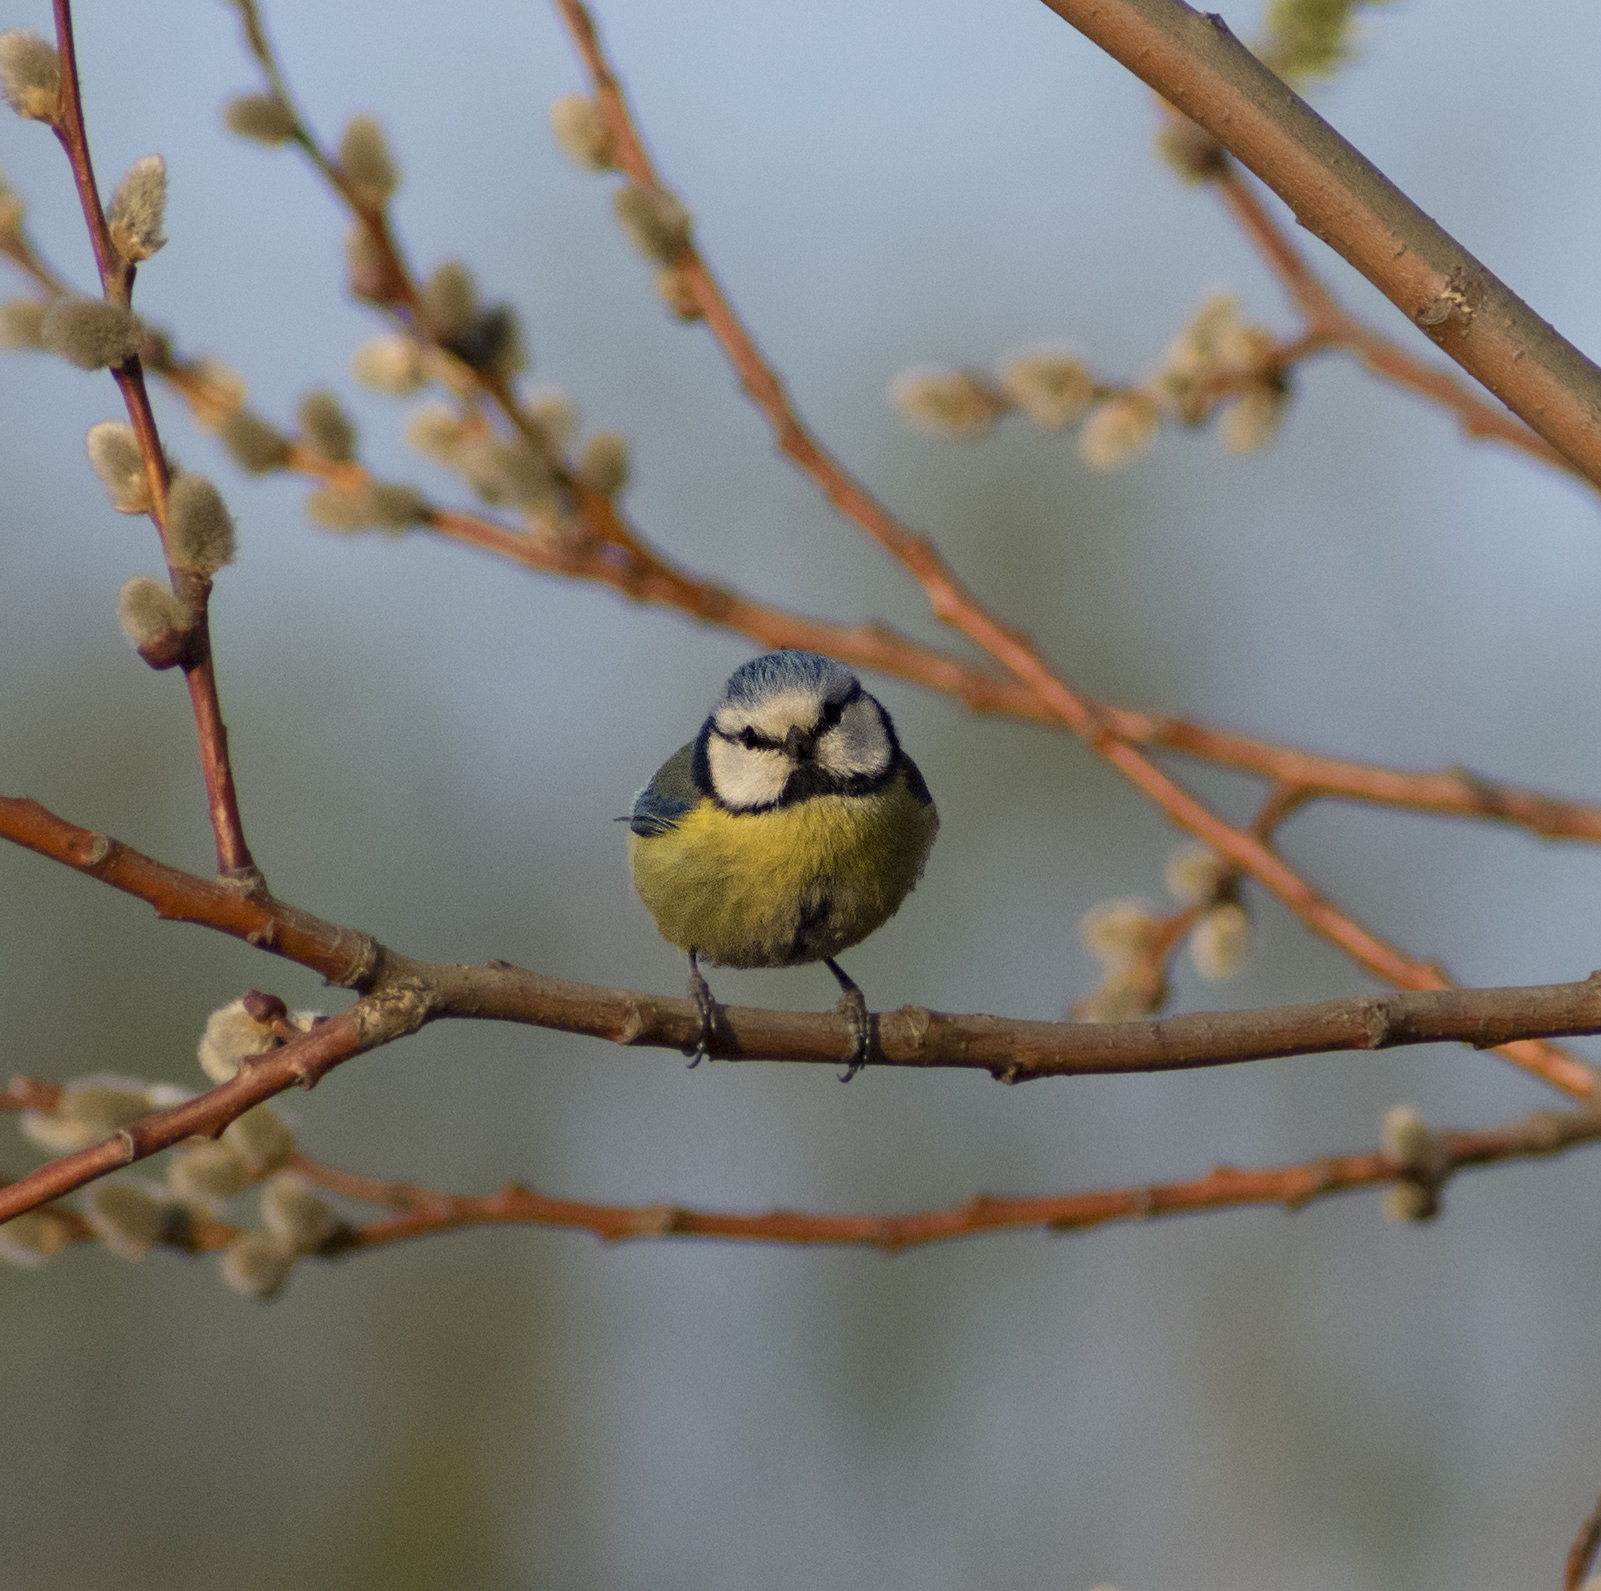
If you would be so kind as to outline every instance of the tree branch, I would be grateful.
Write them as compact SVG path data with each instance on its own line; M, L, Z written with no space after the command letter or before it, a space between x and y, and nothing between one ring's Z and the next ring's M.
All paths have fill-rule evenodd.
M806 428L783 386L692 244L685 245L674 265L748 394L768 419L780 451L813 481L837 510L855 522L919 582L935 615L977 644L1028 689L1037 701L1119 771L1178 828L1198 838L1264 886L1313 931L1384 981L1413 990L1449 988L1451 981L1437 964L1410 956L1345 913L1256 836L1223 820L1156 766L1118 729L1116 720L1054 672L1024 635L1000 623L969 593L932 544L901 524L838 463ZM618 166L638 186L660 186L660 181L603 50L593 22L581 0L554 0L582 57L613 138ZM1587 1098L1597 1090L1597 1074L1587 1063L1546 1043L1522 1043L1506 1047L1507 1058L1570 1094Z
M1352 264L1445 352L1500 399L1593 484L1601 485L1601 371L1410 200L1236 39L1219 16L1198 13L1180 0L1044 0L1045 4L1217 139L1291 206L1299 222Z

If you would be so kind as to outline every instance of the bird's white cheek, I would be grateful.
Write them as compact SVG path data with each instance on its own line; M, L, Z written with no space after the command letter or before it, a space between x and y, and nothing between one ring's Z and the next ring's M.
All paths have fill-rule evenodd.
M708 758L713 788L724 805L735 811L769 806L780 800L791 769L789 759L781 752L774 750L748 749L713 736L708 743Z
M877 707L869 698L862 697L846 709L839 724L819 739L815 753L818 764L829 773L841 778L856 776L875 778L887 771L891 758L890 744Z

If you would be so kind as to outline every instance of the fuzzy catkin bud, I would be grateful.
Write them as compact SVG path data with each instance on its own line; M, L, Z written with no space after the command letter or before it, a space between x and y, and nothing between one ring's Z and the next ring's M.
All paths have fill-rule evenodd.
M235 134L269 145L278 145L288 142L297 134L297 123L290 108L276 93L244 93L228 101L223 110L223 120L226 127Z
M1128 1021L1149 1014L1153 1007L1152 993L1143 980L1120 973L1114 973L1102 986L1072 1004L1069 1014L1072 1021L1098 1023Z
M45 1206L24 1213L0 1224L0 1259L24 1268L37 1268L59 1253L73 1241L75 1231L73 1223L63 1212Z
M666 265L656 272L653 280L656 293L675 318L685 324L704 319L704 311L689 274L679 265Z
M23 1132L32 1142L55 1153L68 1153L99 1143L148 1114L150 1107L148 1086L137 1080L99 1074L65 1085L53 1109L26 1111L19 1122Z
M1175 851L1168 857L1163 878L1171 894L1179 900L1188 903L1201 901L1215 894L1229 865L1226 860L1206 846L1187 846Z
M527 360L517 313L509 304L498 304L484 310L473 318L463 330L445 341L445 346L471 368L507 381L527 367Z
M337 462L346 462L354 457L357 440L356 428L332 393L319 389L306 394L298 407L297 416L302 433L315 449L327 459Z
M119 513L136 514L149 512L152 502L147 472L135 435L130 426L120 421L103 421L90 428L86 438L86 448L91 466L105 488L113 506Z
M1224 410L1219 429L1222 442L1229 451L1241 454L1258 451L1273 439L1287 409L1290 395L1287 385L1281 380L1254 381L1238 399Z
M1019 357L1000 371L1000 383L1007 396L1042 429L1057 429L1074 423L1081 418L1094 400L1095 384L1086 366L1078 359L1063 354L1042 353Z
M291 1275L297 1256L281 1239L272 1233L254 1231L241 1234L225 1250L220 1262L221 1274L226 1285L242 1295L266 1301L280 1294Z
M87 1194L85 1213L97 1236L112 1253L131 1261L142 1259L161 1240L166 1227L167 1206L142 1185L131 1181L111 1181L97 1183Z
M60 86L60 64L56 48L39 35L20 29L0 33L0 89L17 114L29 119L53 121L58 109Z
M690 246L692 217L675 194L660 185L644 186L630 184L617 189L613 201L615 215L643 257L661 264L672 264L686 253Z
M423 286L421 295L429 320L442 340L448 341L468 331L478 311L477 287L470 269L460 261L446 260L434 269Z
M185 605L168 586L148 576L135 576L124 583L119 592L118 607L119 622L125 638L137 650L155 646L187 631L190 625L190 615Z
M1208 132L1187 118L1174 116L1159 130L1156 140L1157 152L1183 182L1194 184L1217 180L1227 169L1228 157L1222 144Z
M583 484L598 495L609 498L614 497L626 487L629 476L629 447L626 437L617 432L602 432L595 435L586 443L579 460L578 474Z
M1415 1182L1408 1181L1391 1185L1384 1193L1383 1207L1385 1218L1398 1223L1425 1223L1437 1216L1441 1207L1437 1189Z
M587 95L576 93L560 97L551 105L549 121L559 146L581 169L598 172L616 168L615 146L609 125L596 102Z
M890 401L914 429L961 440L975 440L987 434L1004 405L991 390L985 377L970 371L918 367L902 373L890 386Z
M427 376L420 347L410 338L394 336L372 338L358 346L352 358L352 373L357 381L374 390L393 396L408 396L426 384Z
M263 1186L261 1194L261 1213L264 1227L297 1254L307 1255L317 1252L339 1231L342 1223L311 1182L302 1175L286 1171L272 1176Z
M431 521L431 510L426 498L414 488L405 485L370 481L356 487L325 487L311 494L304 503L308 518L325 529L350 532L376 528L396 532Z
M238 408L218 428L219 438L235 462L250 473L261 474L285 467L291 455L291 445L287 438L267 421L248 409Z
M415 411L407 421L403 433L408 445L425 456L449 467L455 467L466 440L465 426L456 414L441 404L429 404Z
M338 153L340 168L361 199L372 207L379 207L389 199L399 186L399 173L391 153L381 124L372 115L362 114L351 119L342 136Z
M1426 1172L1432 1169L1438 1153L1437 1141L1432 1131L1409 1104L1397 1104L1387 1111L1382 1121L1381 1142L1385 1154L1405 1169L1414 1172Z
M209 577L234 560L237 548L233 520L219 491L205 475L187 473L174 480L169 494L167 531L169 560L174 567Z
M218 1141L208 1141L176 1150L169 1161L167 1171L167 1184L174 1195L181 1199L203 1205L230 1198L242 1190L249 1180L245 1164L231 1146Z
M223 1132L220 1140L237 1154L251 1179L258 1179L281 1167L294 1152L294 1133L268 1104L261 1104L250 1109L234 1120Z
M146 334L142 323L127 309L100 298L65 296L49 308L41 327L41 340L44 346L84 371L120 365L137 354Z
M1155 917L1148 903L1135 899L1114 899L1099 903L1084 914L1080 922L1080 936L1084 945L1096 958L1109 967L1117 966L1137 958L1146 948Z
M555 456L564 457L570 444L577 419L576 409L570 398L558 389L547 387L531 393L523 404L524 410L535 423Z
M1104 471L1116 469L1148 451L1156 438L1159 416L1155 403L1143 393L1130 393L1112 399L1094 407L1080 434L1079 448L1082 459L1090 468Z
M1236 975L1243 964L1250 940L1251 924L1244 907L1235 901L1225 901L1205 913L1192 932L1189 943L1191 958L1198 974L1207 981L1225 981Z
M245 1000L241 997L212 1012L208 1018L198 1046L198 1060L207 1077L218 1083L227 1082L235 1076L244 1060L275 1048L278 1042L268 1022L257 1020L246 1008Z
M0 305L0 347L15 350L44 349L42 327L50 306L41 300L26 296L13 296Z
M138 160L114 190L107 214L107 222L113 243L126 260L137 263L150 257L164 246L167 240L162 231L166 198L167 180L165 160L159 155L151 155Z

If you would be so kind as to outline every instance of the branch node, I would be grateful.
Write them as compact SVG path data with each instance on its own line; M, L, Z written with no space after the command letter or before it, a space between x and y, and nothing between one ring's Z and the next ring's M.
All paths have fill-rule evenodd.
M82 870L96 875L112 854L113 842L106 834L96 831L91 834L84 848L80 865Z

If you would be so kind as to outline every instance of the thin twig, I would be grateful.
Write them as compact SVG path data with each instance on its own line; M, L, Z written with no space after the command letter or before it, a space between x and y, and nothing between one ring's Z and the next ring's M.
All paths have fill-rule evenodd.
M172 566L167 513L169 478L166 457L146 390L141 362L137 353L111 372L121 393L143 458L153 504L151 514L161 535L174 591L184 600L191 617L191 640L182 665L194 715L220 875L248 889L266 888L245 840L218 695L209 628L209 579ZM127 308L131 303L136 267L123 257L113 241L100 201L85 128L75 56L70 0L53 0L61 78L59 109L52 126L69 159L106 299Z
M1451 981L1437 964L1412 957L1345 913L1253 834L1224 821L1156 766L1118 727L1115 719L1053 671L1026 637L998 621L969 592L929 542L900 523L829 454L805 426L779 378L730 304L698 251L691 244L674 263L748 395L768 418L780 451L816 484L837 510L856 523L919 582L935 615L974 641L1158 807L1176 827L1195 836L1261 883L1306 925L1378 977L1401 988L1421 990L1451 987ZM585 64L612 137L618 163L630 180L645 187L662 185L582 0L554 0ZM1589 1098L1597 1089L1596 1073L1589 1064L1547 1043L1509 1045L1504 1053L1517 1064L1572 1095Z
M1565 1562L1564 1591L1578 1591L1585 1581L1601 1543L1601 1499L1582 1525L1570 1549Z

